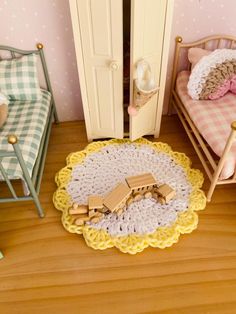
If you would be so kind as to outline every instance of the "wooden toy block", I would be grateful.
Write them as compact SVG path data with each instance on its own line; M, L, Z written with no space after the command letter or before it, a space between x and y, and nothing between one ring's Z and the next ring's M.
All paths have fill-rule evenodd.
M137 193L135 195L134 193L134 198L133 199L135 202L140 201L143 197L141 194Z
M93 217L103 217L104 215L105 214L98 211L92 210L90 210L88 214L88 215L90 218ZM107 212L107 209L106 210Z
M146 173L141 175L135 176L134 176L126 178L126 181L128 185L132 190L136 190L142 188L150 186L153 186L157 184L155 179L151 173Z
M92 217L90 221L93 223L97 223L103 218L99 217L93 217L93 219Z
M73 209L77 209L79 205L77 203L73 203L72 206Z
M103 218L104 216L104 214L99 212L96 212L95 218L96 217Z
M164 202L169 202L174 197L176 193L174 189L172 189L169 185L165 184L161 185L158 189L158 192L159 196L163 198L166 201Z
M144 196L146 198L151 198L152 197L152 193L149 191L145 193Z
M72 208L69 209L69 214L73 215L78 214L84 214L88 213L88 207L87 205L83 205L73 204ZM78 206L73 206L76 205Z
M167 204L166 203L165 198L159 196L157 200L159 201L161 205Z
M153 193L158 193L158 187L156 185L153 189Z
M107 195L104 200L103 203L106 208L112 212L113 212L119 209L122 203L127 201L126 200L130 197L131 191L128 186L122 183L121 183L117 185L116 188Z
M158 193L154 192L153 192L152 196L157 202L158 198Z
M100 196L94 195L92 195L88 197L88 206L89 210L94 209L102 209L104 207L103 204L103 198Z
M118 217L119 216L125 211L121 208L119 209L118 209L116 213L117 213Z
M84 221L80 219L76 219L75 222L76 225L79 226L83 226L85 222Z
M109 213L107 209L108 208L103 207L103 208L97 210L97 212L102 213Z
M84 215L79 215L79 217L75 220L75 224L78 225L85 225L83 224L91 219L87 216L89 215L82 214Z
M130 206L133 202L133 198L131 197L129 197L126 203L127 206Z
M92 209L93 210L89 210L88 215L90 218L95 216L97 212L96 210Z
M88 217L89 220L89 218L87 214L75 214L71 216L74 221L77 219L85 219L86 221L85 217Z

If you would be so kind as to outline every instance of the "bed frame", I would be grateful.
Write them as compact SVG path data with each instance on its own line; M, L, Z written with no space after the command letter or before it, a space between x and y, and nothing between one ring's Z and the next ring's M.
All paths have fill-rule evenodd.
M210 36L194 42L188 43L182 43L182 37L176 37L176 43L174 59L171 89L171 95L168 113L172 115L172 108L174 107L193 146L203 166L210 181L210 187L207 194L207 201L210 201L216 185L236 183L236 169L232 176L225 180L220 180L219 177L224 165L227 155L236 139L236 121L233 121L231 125L231 132L225 146L224 151L220 159L216 157L214 153L210 150L209 146L205 141L197 129L180 99L175 89L177 74L183 70L190 70L191 66L190 62L188 61L187 54L188 49L192 47L198 47L209 50L213 50L219 48L225 48L236 49L236 37L224 35L218 35L214 36Z
M30 176L23 158L21 152L16 135L12 134L9 134L8 139L8 143L13 145L14 151L8 152L0 150L0 170L12 197L0 198L0 203L9 202L15 202L22 201L33 200L37 208L39 216L42 217L44 216L44 212L41 206L38 196L40 188L42 177L46 156L53 118L56 123L58 123L58 119L52 90L47 68L43 50L43 44L40 43L36 46L38 50L21 50L6 46L0 46L0 51L4 51L10 54L11 58L34 53L34 54L38 55L40 60L43 74L44 84L46 85L46 89L51 93L51 101L48 115L44 131L42 137L38 155L34 167L33 172L31 178ZM7 174L3 167L1 162L4 157L15 157L17 158L23 172L24 178L30 192L29 196L18 196L14 188L12 183L7 176Z

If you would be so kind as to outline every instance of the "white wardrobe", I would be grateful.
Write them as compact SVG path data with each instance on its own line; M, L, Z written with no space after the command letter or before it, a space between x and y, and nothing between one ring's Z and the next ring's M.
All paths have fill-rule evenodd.
M88 140L100 138L122 138L128 135L132 141L146 134L154 134L155 138L159 135L166 79L166 73L174 0L70 0L70 5L80 84ZM143 59L149 63L155 75L155 80L160 88L158 93L150 99L148 103L140 109L137 115L132 117L127 122L127 102L133 104L133 83L136 74L135 70L137 62ZM124 75L128 73L128 101L124 95ZM127 67L127 59L125 55L129 56L129 63Z

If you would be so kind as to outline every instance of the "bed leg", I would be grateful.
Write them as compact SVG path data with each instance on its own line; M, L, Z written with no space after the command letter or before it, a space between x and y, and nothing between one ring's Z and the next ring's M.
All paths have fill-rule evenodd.
M39 52L43 69L44 75L46 82L47 86L47 90L51 93L52 100L53 112L55 123L58 124L59 122L57 113L55 103L52 89L50 80L49 75L43 50L44 46L42 43L38 43L36 46Z
M34 200L35 205L37 209L39 217L42 218L45 216L44 213L44 212L41 206L38 196L34 190L35 194L34 196L32 195L32 196ZM32 194L32 190L31 193Z
M53 114L55 123L58 124L59 122L59 121L57 113L54 102L53 100Z
M173 103L172 105L173 97L172 99L173 95L172 97L172 92L171 90L171 94L168 106L168 110L167 115L170 116L173 114Z
M14 135L9 135L8 138L8 143L12 145L14 149L15 153L20 165L23 172L23 175L26 181L28 188L36 206L38 211L38 213L41 218L44 217L44 213L42 208L37 194L34 186L30 177L29 173L22 156L18 143L17 144L18 140L17 137Z
M234 121L231 125L231 132L225 146L223 154L216 169L212 178L211 184L209 190L207 194L207 201L210 202L211 200L212 195L217 184L220 174L222 170L227 157L227 155L231 148L236 136L236 121Z
M175 39L176 44L175 49L174 60L173 64L172 79L171 83L170 94L168 110L168 114L169 116L173 114L173 91L175 88L176 81L177 75L177 70L179 59L179 57L180 47L183 40L181 36L177 36Z
M215 188L216 186L216 182L212 182L208 191L207 196L207 202L210 202Z
M31 179L28 173L27 167L26 169L23 169L22 167L24 177L26 181L27 185L28 188L33 199L35 205L37 209L39 217L42 218L44 217L44 212L41 206L38 195L33 184Z

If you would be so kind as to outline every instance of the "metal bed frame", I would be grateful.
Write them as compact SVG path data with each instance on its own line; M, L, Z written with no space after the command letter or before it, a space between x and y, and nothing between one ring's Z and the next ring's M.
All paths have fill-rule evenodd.
M0 170L5 181L11 194L11 197L4 198L0 198L0 203L9 202L27 201L30 200L34 201L38 212L39 217L44 217L44 212L41 206L38 195L39 194L42 177L46 156L53 118L56 123L58 123L58 118L55 106L55 104L47 67L43 50L43 44L39 43L36 46L38 50L22 50L6 46L0 46L0 50L6 51L10 52L12 59L19 55L26 55L34 53L34 54L38 55L41 62L42 67L47 90L51 93L51 101L46 123L44 131L42 137L37 158L34 167L33 172L31 178L30 176L21 152L18 142L17 136L13 134L9 134L8 139L8 143L12 145L14 150L11 152L0 150ZM27 185L30 192L29 196L18 196L10 180L7 176L7 174L1 163L4 157L16 157L21 167L25 181Z
M224 35L218 35L214 36L210 36L194 42L188 43L182 43L182 39L180 36L176 37L176 43L171 87L171 95L169 107L169 114L172 114L172 108L174 107L193 146L202 164L211 183L207 195L207 202L211 201L212 195L216 186L216 185L236 183L236 169L231 178L223 180L219 178L228 154L236 138L236 121L233 121L231 125L231 132L226 143L223 154L222 154L221 158L216 160L215 156L209 148L209 146L205 141L197 129L187 111L181 101L175 89L177 74L183 70L190 70L191 66L190 62L187 59L187 50L192 47L199 47L204 49L213 50L219 48L228 48L235 49L236 45L236 37ZM184 58L186 66L181 68L181 58Z

